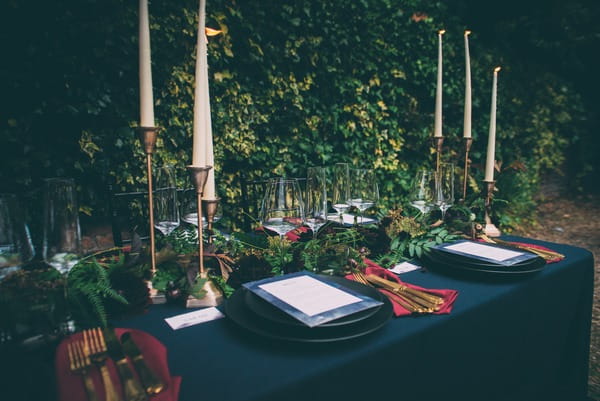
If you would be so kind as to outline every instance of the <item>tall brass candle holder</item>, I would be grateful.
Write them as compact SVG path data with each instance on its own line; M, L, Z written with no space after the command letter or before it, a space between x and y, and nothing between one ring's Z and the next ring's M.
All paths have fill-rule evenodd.
M470 161L469 156L470 150L472 143L472 138L464 138L465 150L464 170L463 179L463 188L462 201L465 202L466 200L467 185L469 173L470 165Z
M441 163L441 158L442 150L444 139L444 137L433 137L434 140L436 148L436 172L439 172Z
M152 275L154 275L156 271L155 243L154 226L153 197L152 159L152 155L154 151L158 132L158 127L139 127L138 130L139 137L146 155L146 171L148 187L148 202L149 224L150 242L151 264Z
M214 234L213 229L214 222L217 211L220 198L214 199L203 199L202 202L203 211L206 218L207 224L208 242L212 243Z
M487 194L485 204L485 223L484 232L487 236L492 237L499 237L501 234L500 230L492 223L491 218L491 206L493 197L493 193L495 186L495 181L484 181L487 185Z
M205 294L204 298L199 299L192 297L188 298L186 305L188 308L217 306L223 302L223 295L208 277L208 272L204 267L204 255L202 209L203 202L202 198L205 184L206 184L208 173L212 166L193 166L186 166L190 174L190 178L196 190L197 198L198 247L199 269L199 275L200 279L205 279L206 281L203 287ZM211 217L214 219L214 212Z
M158 127L150 127L142 126L137 128L140 141L144 149L146 156L146 171L148 187L148 203L149 225L150 246L151 272L152 277L154 277L156 270L156 249L154 227L153 188L152 157L155 148L158 131ZM153 304L158 304L166 302L166 298L158 293L152 286L151 280L148 284L150 292L150 298Z

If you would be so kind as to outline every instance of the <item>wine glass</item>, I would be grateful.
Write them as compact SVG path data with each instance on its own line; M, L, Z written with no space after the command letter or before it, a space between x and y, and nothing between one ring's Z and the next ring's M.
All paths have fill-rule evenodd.
M326 178L326 173L324 167L309 167L307 171L306 188L305 194L306 208L305 212L306 218L306 224L310 227L313 232L313 238L316 238L317 232L327 221L327 201Z
M14 194L0 194L0 281L10 273L19 269L21 265L31 260L34 254L32 241L16 195Z
M297 179L273 178L267 183L266 188L265 195L262 202L259 218L263 227L276 232L282 237L288 232L298 227L302 226L305 222L305 216L303 203L299 185Z
M177 199L177 190L174 171L173 167L169 165L165 165L158 170L156 174L154 196L154 227L160 231L164 236L168 236L172 232L180 225L179 213Z
M338 214L341 222L343 223L343 214L350 206L348 203L350 186L349 165L346 163L336 163L333 167L333 182L332 201L332 205Z
M67 274L74 265L78 262L81 251L81 236L79 220L79 212L74 181L69 178L50 178L45 180L44 189L44 224L42 254L44 260L63 274Z
M374 170L370 169L350 169L350 188L348 200L348 204L355 207L359 210L362 224L364 211L374 206L379 199L378 186Z
M424 215L430 211L434 203L435 183L435 171L425 169L421 169L417 171L414 179L409 197L410 197L410 204L417 209Z
M441 163L439 171L436 174L435 191L435 203L440 209L442 216L442 220L444 219L446 211L454 204L454 163Z

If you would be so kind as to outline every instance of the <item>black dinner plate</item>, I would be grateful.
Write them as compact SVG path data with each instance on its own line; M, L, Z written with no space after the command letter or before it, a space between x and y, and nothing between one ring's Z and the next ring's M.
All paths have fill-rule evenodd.
M256 314L263 318L283 325L300 326L304 327L304 324L262 298L250 291L245 291L244 301L249 309ZM326 280L334 282L363 295L367 296L382 302L385 297L376 289L357 282L334 276L327 276ZM322 324L316 327L322 328L324 327L341 326L351 324L370 317L375 314L382 305L363 310Z
M369 334L383 327L393 315L393 306L386 297L382 298L383 305L376 310L371 316L349 324L323 327L319 326L313 327L282 324L270 319L266 319L252 311L247 305L245 299L246 288L239 288L227 300L225 304L225 313L231 321L240 327L257 335L273 339L294 342L318 343L335 342L349 340Z
M472 257L460 255L445 251L431 248L428 252L431 259L433 259L437 262L452 265L456 264L469 269L510 272L521 271L525 271L529 272L532 268L536 268L541 262L546 263L541 257L532 254L533 258L509 265L482 260Z
M473 273L480 276L509 276L526 275L538 272L545 267L546 263L543 258L533 258L528 264L516 266L493 265L473 265L454 260L450 260L443 258L436 254L429 252L423 254L421 259L427 268L438 269L451 273Z

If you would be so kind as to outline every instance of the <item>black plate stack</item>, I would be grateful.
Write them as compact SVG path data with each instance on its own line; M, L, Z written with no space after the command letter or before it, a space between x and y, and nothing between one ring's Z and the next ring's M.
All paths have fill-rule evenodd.
M297 342L316 342L321 343L347 340L359 337L373 332L382 327L393 316L393 308L389 300L374 288L340 277L330 276L321 276L324 280L332 282L382 302L384 304L336 319L312 328L305 325L255 294L243 287L235 291L228 299L225 305L225 314L237 325L258 335L274 339Z
M533 274L542 270L546 266L546 261L542 258L533 254L527 259L514 263L508 264L455 253L447 251L442 247L433 247L423 254L421 259L425 267L435 270L439 270L446 273L464 275L471 277L513 277ZM497 245L487 244L485 245L505 249L516 250ZM528 254L528 252L518 251Z

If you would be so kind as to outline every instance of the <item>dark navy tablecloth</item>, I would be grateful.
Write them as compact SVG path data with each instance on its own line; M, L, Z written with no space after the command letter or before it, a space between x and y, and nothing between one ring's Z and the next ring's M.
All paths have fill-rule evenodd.
M442 275L433 271L405 273L401 277L404 281L430 288L450 288L460 292L451 314L395 318L377 332L350 342L322 344L283 343L257 337L236 327L226 318L174 331L165 323L164 318L190 311L165 305L153 305L146 314L114 323L118 326L141 329L155 336L168 348L171 374L183 376L180 401L300 400L305 401L332 400L469 400L488 401L585 400L587 385L594 266L592 253L580 248L515 237L511 240L541 244L566 255L565 260L547 266L538 274L509 281L481 281Z

